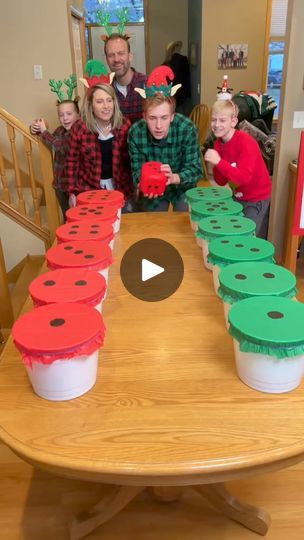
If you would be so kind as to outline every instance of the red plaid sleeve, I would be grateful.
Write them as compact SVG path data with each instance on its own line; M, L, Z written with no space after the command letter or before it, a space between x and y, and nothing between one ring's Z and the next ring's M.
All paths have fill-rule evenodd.
M130 120L124 118L122 127L114 132L115 138L113 144L113 177L115 181L116 189L124 193L126 200L133 194L133 186L127 140L129 128L130 128L131 124Z

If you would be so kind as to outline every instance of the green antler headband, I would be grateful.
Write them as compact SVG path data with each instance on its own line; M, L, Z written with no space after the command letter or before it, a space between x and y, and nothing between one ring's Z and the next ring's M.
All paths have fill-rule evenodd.
M126 6L114 12L119 22L118 23L116 32L125 39L129 39L127 38L131 37L125 34L125 26L129 19L129 10ZM101 10L97 10L96 12L99 25L104 27L108 35L102 35L101 38L103 41L107 41L112 34L114 27L110 25L110 19L111 15L110 12L102 12Z
M53 78L49 80L49 84L51 91L57 94L59 104L60 103L67 100L71 102L74 90L77 86L77 79L75 74L71 74L69 77L64 79L64 81L60 80L56 82ZM68 88L62 88L63 84Z

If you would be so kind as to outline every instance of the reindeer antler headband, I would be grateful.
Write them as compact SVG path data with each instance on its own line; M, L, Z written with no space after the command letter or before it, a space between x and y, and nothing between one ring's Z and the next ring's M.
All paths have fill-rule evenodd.
M66 77L63 81L61 80L56 81L53 79L49 79L49 85L52 92L56 93L58 99L58 103L65 101L72 101L72 98L74 90L77 86L77 79L75 74L71 74L67 79ZM63 84L68 88L62 88Z
M129 17L129 10L127 7L123 7L115 12L115 14L119 22L118 21L117 29L115 29L115 33L119 34L123 39L128 40L131 36L125 33L125 26L128 21ZM100 36L101 40L106 42L112 34L114 27L110 25L110 19L111 15L110 12L102 12L101 10L97 10L96 15L97 15L98 23L100 26L104 27L107 33Z
M172 83L168 84L167 78L172 82L174 78L174 74L170 67L166 66L159 66L152 71L143 90L141 87L133 89L140 94L144 99L153 97L155 94L160 93L164 94L166 96L173 96L182 85L179 84L172 86Z

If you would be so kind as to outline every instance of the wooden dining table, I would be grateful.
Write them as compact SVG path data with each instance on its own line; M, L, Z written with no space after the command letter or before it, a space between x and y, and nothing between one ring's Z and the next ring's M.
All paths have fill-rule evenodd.
M100 354L97 382L91 391L74 400L59 402L47 401L36 396L31 387L19 353L9 339L0 366L0 439L26 462L60 476L108 484L106 495L98 504L75 517L70 524L70 540L83 538L123 509L141 490L148 489L151 495L165 502L178 499L184 486L191 486L219 511L259 534L266 534L271 519L266 511L236 499L224 485L227 481L277 470L301 461L304 456L304 385L288 394L268 394L255 391L241 382L236 373L232 339L226 330L222 303L214 292L211 272L205 269L201 250L196 243L187 213L164 212L123 215L121 229L116 238L114 252L115 262L110 271L108 296L104 304L103 314L107 329L105 344ZM145 302L129 294L120 277L120 261L127 249L137 241L145 238L158 238L168 241L180 252L184 263L184 278L178 290L171 297L159 302ZM32 309L32 303L28 299L24 310Z

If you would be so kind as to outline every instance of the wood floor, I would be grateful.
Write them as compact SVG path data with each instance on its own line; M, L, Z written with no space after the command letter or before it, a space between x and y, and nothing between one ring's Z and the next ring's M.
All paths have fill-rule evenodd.
M59 478L33 468L20 460L8 449L0 443L0 476L1 480L0 499L0 540L68 540L67 523L73 513L86 509L99 500L106 487L96 484L75 481ZM88 536L88 540L256 540L258 535L223 517L207 505L201 497L192 490L187 487L180 501L172 503L162 503L152 500L147 492L142 493L124 510L110 521ZM267 540L304 540L304 462L298 466L275 473L234 482L227 484L232 493L250 504L261 506L271 514L272 524L267 535ZM298 265L298 278L299 300L304 301L304 256Z

